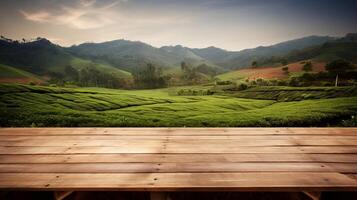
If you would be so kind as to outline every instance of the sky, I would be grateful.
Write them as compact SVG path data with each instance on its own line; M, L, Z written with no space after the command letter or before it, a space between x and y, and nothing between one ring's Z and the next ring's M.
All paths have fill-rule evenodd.
M214 46L229 50L238 50L260 46L265 46L288 40L314 35L342 36L351 32L357 32L357 0L0 0L0 34L8 38L17 39L43 37L48 39L57 44L64 46L69 46L86 42L99 42L122 39L145 42L156 47L171 45L181 45L189 47L200 48Z

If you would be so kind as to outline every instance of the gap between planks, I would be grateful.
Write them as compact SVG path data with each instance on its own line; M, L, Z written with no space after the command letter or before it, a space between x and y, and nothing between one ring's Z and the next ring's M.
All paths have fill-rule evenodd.
M0 163L43 163L114 163L121 162L126 163L135 162L150 163L154 162L161 163L178 163L195 162L206 163L219 162L223 163L238 162L261 162L259 163L268 162L313 162L322 163L326 162L337 163L357 163L357 154L290 154L284 153L270 154L266 153L248 154L238 153L236 154L45 154L41 155L37 154L23 155L16 154L10 155L0 155Z

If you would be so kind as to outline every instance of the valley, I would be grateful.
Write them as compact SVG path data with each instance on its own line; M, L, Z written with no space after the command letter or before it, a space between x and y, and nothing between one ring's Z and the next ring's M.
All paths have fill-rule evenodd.
M0 41L0 127L91 127L102 126L125 127L278 127L301 126L356 126L357 122L357 76L356 59L357 34L347 34L344 38L337 38L313 36L285 42L270 46L233 52L213 47L201 49L178 46L153 47L141 42L118 40L101 43L86 43L68 48L62 47L42 38L29 42L14 41L3 37Z

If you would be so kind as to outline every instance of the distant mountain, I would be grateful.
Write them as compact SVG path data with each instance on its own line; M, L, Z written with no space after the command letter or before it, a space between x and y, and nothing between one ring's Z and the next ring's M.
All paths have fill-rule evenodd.
M106 61L118 68L133 72L138 68L142 67L149 63L160 66L164 68L176 67L179 66L182 61L195 66L203 64L212 67L217 67L227 69L235 69L247 66L249 66L253 60L274 56L279 56L287 53L293 50L299 50L307 47L321 44L336 39L328 36L312 36L289 41L270 46L244 50L242 51L228 51L214 47L202 48L188 48L180 45L174 46L164 46L159 49L144 43L124 40L118 40L100 43L86 43L66 49L71 53L79 57L100 61Z
M29 72L41 74L53 70L57 70L56 68L60 66L65 66L70 64L71 56L61 47L53 44L49 41L42 38L37 39L37 40L29 42L22 42L7 40L4 39L0 40L0 62L7 65L16 67Z
M159 66L163 68L176 67L180 65L180 63L184 61L191 64L196 65L205 63L208 64L208 61L207 61L190 51L190 49L180 46L165 46L160 48L156 48L147 44L138 41L118 40L100 43L86 43L68 48L67 50L74 55L85 58L100 61L105 61L118 68L133 72L149 63Z
M88 68L97 70L103 73L111 74L114 76L122 78L131 77L130 73L120 70L104 63L97 63L92 61L79 58L73 55L64 48L52 43L48 39L41 38L31 41L15 41L2 37L0 40L0 64L3 64L23 70L27 72L42 76L53 76L53 74L64 76L64 77L72 75L65 69L70 66L77 70Z
M221 60L217 61L219 65L223 65L227 68L233 69L237 69L246 67L250 66L253 61L271 57L274 56L279 56L283 55L292 51L304 49L304 48L322 44L326 42L335 40L336 38L325 36L311 36L302 38L288 41L265 47L261 46L253 49L248 49L236 52L229 52L226 57L223 61Z
M179 45L175 46L165 46L157 48L139 41L117 40L100 43L86 43L66 48L53 44L49 40L42 38L30 41L15 41L1 37L0 40L0 63L26 71L41 76L55 73L59 73L66 76L66 67L70 66L77 70L88 68L97 70L118 77L131 77L130 72L134 72L150 63L163 68L167 72L179 72L181 62L185 62L189 65L196 67L199 72L210 76L215 74L251 66L252 61L258 61L259 65L279 62L283 59L293 62L300 60L313 58L326 59L342 58L357 62L356 57L356 48L357 34L349 34L342 38L335 38L327 36L311 36L288 41L265 47L261 46L256 48L239 51L228 51L216 47L198 48L190 48Z
M223 63L228 59L236 54L238 52L234 52L226 51L226 50L211 46L211 47L204 48L198 49L200 48L195 48L191 49L191 51L203 58L208 60L219 65L221 64L219 63Z
M310 59L318 61L323 61L327 62L338 59L343 59L357 64L357 34L350 33L344 37L333 40L331 40L319 45L312 46L298 50L291 51L285 54L281 55L275 55L275 57L267 58L257 61L264 65L274 64L283 60L287 61L289 63Z

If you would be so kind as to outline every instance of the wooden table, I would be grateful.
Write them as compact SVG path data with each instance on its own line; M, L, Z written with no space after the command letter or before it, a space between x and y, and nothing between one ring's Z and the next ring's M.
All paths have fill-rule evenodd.
M357 128L184 128L1 128L0 133L0 190L7 190L96 191L100 190L125 191L304 191L308 192L319 191L357 191L357 132Z

